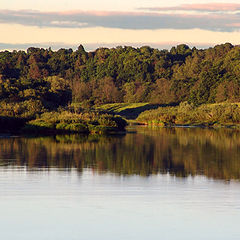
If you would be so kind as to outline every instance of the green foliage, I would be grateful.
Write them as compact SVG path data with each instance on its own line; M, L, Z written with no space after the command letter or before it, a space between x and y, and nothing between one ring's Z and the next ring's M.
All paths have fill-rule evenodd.
M96 125L98 126L94 125L89 125L88 128L89 126L89 131L93 134L101 134L99 135L103 134L107 134L109 132L114 130L114 129L108 126Z
M62 112L48 112L44 113L38 118L34 120L29 121L23 129L22 128L23 132L44 133L85 133L104 134L109 132L113 132L124 131L126 126L126 121L119 117L115 117L109 114L102 114L98 112L87 112L76 114L78 113L73 113L69 111L64 111Z
M111 113L115 115L118 115L124 118L129 120L133 120L137 118L137 117L140 113L150 109L155 109L160 106L158 104L140 103L115 103L113 104L106 104L96 107L97 110L103 111Z
M67 124L64 129L65 130L72 132L80 132L78 133L88 132L88 129L84 124L80 123L69 123L71 124Z
M164 123L164 125L191 125L214 126L220 126L224 125L227 126L240 125L240 109L238 104L225 103L217 104L208 104L202 105L198 107L195 107L191 104L185 102L176 107L161 107L155 110L146 111L140 114L137 120L144 123L153 124Z
M54 52L50 49L30 48L26 51L0 52L0 115L33 119L44 112L55 111L60 107L64 108L71 103L81 104L81 109L91 110L94 105L100 105L108 103L130 103L177 104L186 101L197 107L202 104L240 101L240 46L235 46L227 43L204 50L191 49L187 45L183 44L173 47L170 51L154 49L147 46L136 48L131 47L99 48L92 52L86 52L81 44L75 52L71 49L60 49ZM183 120L185 112L181 113Z
M69 124L65 122L61 122L61 123L56 124L56 130L66 130Z

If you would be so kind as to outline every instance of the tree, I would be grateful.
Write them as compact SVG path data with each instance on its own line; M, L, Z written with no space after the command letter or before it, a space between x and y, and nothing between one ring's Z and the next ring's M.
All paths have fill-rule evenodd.
M94 101L98 104L107 103L121 102L122 100L121 94L120 92L115 85L113 79L110 77L106 77L104 78L99 80L98 83L97 88L94 89L94 94L96 98L96 101Z

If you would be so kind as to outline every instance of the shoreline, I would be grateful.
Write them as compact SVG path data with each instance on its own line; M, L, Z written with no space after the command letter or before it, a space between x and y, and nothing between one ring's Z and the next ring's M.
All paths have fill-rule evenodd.
M127 128L130 126L134 126L150 128L167 128L171 129L176 128L181 128L192 129L190 128L198 129L196 128L203 129L225 129L240 130L240 125L226 125L216 126L196 125L167 125L163 126L159 124L150 124L135 122L137 123L133 123L127 127L125 131L112 131L105 133L75 132L52 131L38 132L31 133L23 132L0 132L0 138L10 138L31 137L43 137L61 135L80 135L85 137L86 136L122 136L128 134L136 133L136 131L130 130Z
M207 123L207 124L202 123L198 124L175 124L163 123L155 124L157 123L152 123L136 121L131 121L127 123L129 123L129 126L140 126L153 127L170 128L214 128L212 129L223 128L240 129L240 124L234 124L230 123L222 124L211 124Z

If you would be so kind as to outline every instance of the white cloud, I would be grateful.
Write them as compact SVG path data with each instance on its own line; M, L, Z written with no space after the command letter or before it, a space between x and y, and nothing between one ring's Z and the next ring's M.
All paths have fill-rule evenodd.
M87 27L88 25L88 23L84 23L75 21L51 21L50 24L51 26L58 27L71 27L69 28L75 27L73 28L78 27Z

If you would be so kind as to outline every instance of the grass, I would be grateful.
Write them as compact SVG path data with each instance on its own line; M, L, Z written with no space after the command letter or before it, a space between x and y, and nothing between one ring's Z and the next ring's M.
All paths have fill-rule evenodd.
M240 110L239 103L227 103L209 104L205 104L198 107L191 105L186 102L182 102L179 106L173 107L159 107L158 109L146 111L142 113L138 116L137 120L142 123L151 125L172 126L182 125L203 126L209 126L214 127L227 126L231 127L236 126L240 124Z
M110 111L117 113L119 113L127 109L135 109L141 107L143 107L149 105L149 103L109 103L111 104L106 104L96 107L96 109Z
M48 133L83 133L102 134L115 133L124 131L127 123L123 118L127 119L129 123L137 123L150 125L167 126L199 126L222 127L220 126L236 127L240 126L240 103L230 103L206 104L196 107L186 102L182 102L178 106L174 106L145 103L120 103L106 104L99 106L94 106L87 110L74 104L68 110L60 108L58 112L45 112L36 119L27 122L23 119L10 117L0 117L0 130L2 131L15 132L21 128L24 133L39 133L43 134Z
M143 112L151 109L155 109L159 107L160 106L159 104L141 103L113 103L111 104L105 104L100 106L96 106L95 108L100 111L103 111L118 115L128 120L134 120Z
M47 112L43 114L38 118L34 120L29 121L22 130L25 133L42 133L40 134L49 133L84 133L101 134L116 133L122 131L124 131L127 124L126 121L119 117L114 116L109 114L103 114L98 112L94 112L74 113L67 111L61 112Z

